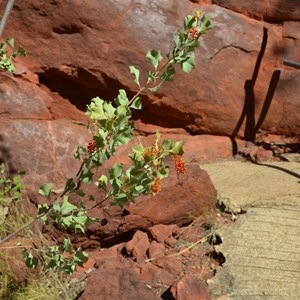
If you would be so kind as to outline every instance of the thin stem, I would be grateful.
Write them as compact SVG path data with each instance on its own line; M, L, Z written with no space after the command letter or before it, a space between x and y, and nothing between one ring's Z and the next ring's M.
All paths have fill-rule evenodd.
M3 16L0 23L0 41L1 39L3 34L7 21L12 9L14 4L14 0L8 0Z
M5 242L18 234L18 233L27 228L39 220L49 212L52 207L51 205L45 212L41 214L36 216L34 219L30 221L14 232L7 236L7 237L0 241L0 245L4 243Z
M139 89L139 91L130 99L129 104L130 106L133 102L143 91L144 90L147 88L148 84L145 84L147 85Z

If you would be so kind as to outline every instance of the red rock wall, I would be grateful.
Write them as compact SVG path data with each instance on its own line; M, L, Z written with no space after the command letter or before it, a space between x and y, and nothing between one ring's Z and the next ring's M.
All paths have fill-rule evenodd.
M215 28L202 38L202 47L197 54L197 69L188 75L177 72L174 85L168 83L154 96L145 96L144 111L137 117L140 130L148 131L149 125L161 126L166 132L192 134L196 139L198 134L233 136L249 139L260 129L275 134L300 135L300 71L283 65L283 60L300 61L300 38L299 34L300 4L299 0L241 1L228 0L200 1L177 0L169 1L158 0L152 1L95 1L29 0L16 2L5 32L5 37L11 36L27 50L27 56L18 59L18 68L14 75L0 72L0 144L2 160L14 163L14 168L30 169L35 172L35 176L42 175L47 178L46 165L61 166L66 159L66 150L75 149L77 144L86 142L87 138L80 128L69 120L83 121L85 117L83 112L92 97L98 95L106 99L115 98L118 89L124 87L134 93L135 87L127 67L133 64L145 72L149 66L144 56L150 48L159 48L166 54L171 44L172 34L180 27L184 16L198 9L211 15ZM67 175L72 172L75 166L71 165L61 172ZM47 157L44 168L36 161L41 161ZM0 10L4 11L5 1L0 2ZM37 167L32 167L31 158L36 162Z

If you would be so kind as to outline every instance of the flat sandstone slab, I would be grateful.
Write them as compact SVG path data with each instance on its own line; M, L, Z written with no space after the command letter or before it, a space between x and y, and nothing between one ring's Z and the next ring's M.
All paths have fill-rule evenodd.
M300 162L269 162L258 164L241 161L223 161L225 162L202 164L199 167L207 171L214 185L218 192L218 199L222 202L229 208L233 210L237 210L241 207L262 206L271 205L300 205Z
M236 222L229 226L221 228L218 233L222 240L222 244L215 246L216 251L222 253L226 260L222 267L218 269L215 277L209 281L209 288L216 300L218 296L227 295L226 299L247 300L291 300L300 299L300 206L282 206L278 207L269 207L249 208L246 214L241 215Z
M216 251L223 254L225 258L225 263L217 269L216 276L208 282L210 290L215 299L254 300L289 300L300 299L300 175L300 162L266 163L262 165L253 164L248 162L232 161L201 165L209 174L218 192L220 200L224 202L232 210L242 207L246 210L245 214L239 215L237 221L230 225L220 228L217 233L222 240L221 244L215 246Z

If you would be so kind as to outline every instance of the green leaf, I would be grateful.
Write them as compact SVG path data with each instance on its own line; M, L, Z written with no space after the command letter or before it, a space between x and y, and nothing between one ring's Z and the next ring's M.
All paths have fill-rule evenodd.
M160 87L162 85L163 81L161 81L157 86L150 88L147 89L153 93L157 91Z
M38 215L44 214L45 213L49 210L49 206L46 204L38 204Z
M128 197L125 193L121 193L117 195L114 200L115 200L115 201L121 208L125 207L123 206L126 205L128 201Z
M52 183L46 183L42 185L41 185L39 189L39 194L40 194L47 197L48 198L49 198L52 190L52 185L53 187Z
M81 251L80 247L76 252L74 256L74 262L78 265L82 267L83 267L83 264L87 262L89 257L87 253L85 251Z
M35 269L36 268L38 264L38 260L37 257L33 256L31 252L27 249L25 249L23 250L23 254L25 262L25 263L27 267Z
M98 179L98 185L99 183L98 187L99 185L102 189L107 190L107 183L108 179L107 181L107 176L103 175Z
M67 265L63 266L62 270L67 274L70 275L72 275L76 269L76 265L74 264L65 264Z
M136 97L130 106L130 108L132 108L137 110L141 110L142 108L142 104L141 99L140 97Z
M171 150L174 146L174 141L171 139L164 139L163 141L162 148L165 150Z
M58 268L61 264L59 260L58 261L57 256L54 256L47 265L46 268L49 269L54 269Z
M73 178L68 178L65 185L65 190L68 191L72 192L76 187L76 183L75 183Z
M132 136L129 134L123 133L125 134L120 134L116 136L116 141L120 142L122 144L126 144L131 140Z
M147 52L149 53L146 54L146 58L148 58L156 70L158 66L162 59L162 56L160 50L153 49Z
M71 239L64 239L64 250L67 252L71 253L73 252L72 249L72 244L70 240Z
M201 34L207 33L206 32L206 31L214 28L214 26L211 22L211 16L207 15L203 15L202 19L201 20L201 25L200 30Z
M172 82L174 80L175 70L172 64L168 66L168 67L161 76L161 78L167 81Z
M24 48L20 47L19 47L15 53L19 56L25 56L26 54L26 50Z
M123 167L125 165L121 164L117 164L117 162L109 171L111 180L112 179L117 178L121 176Z
M161 135L159 131L157 130L156 129L156 133L155 148L158 149L159 147L159 143Z
M183 155L184 152L183 149L184 142L182 141L177 141L171 151L172 151L172 153L179 155Z
M92 99L91 104L87 106L87 109L86 114L90 116L91 119L98 120L106 119L103 109L104 100L98 97L96 97Z
M126 92L124 89L120 89L119 92L119 94L115 100L116 103L119 107L120 105L124 106L128 105L129 101L127 97Z
M159 176L160 178L164 178L168 177L169 173L169 167L167 165L163 164L158 170Z
M61 209L59 202L60 201L56 201L53 203L53 207L54 211L55 211L59 212Z
M144 148L142 144L140 142L138 145L132 148L132 149L136 155L138 159L141 159L143 156Z
M181 62L181 66L182 70L186 73L189 73L196 67L195 62L195 56L193 52L191 55L189 55L187 59L182 63Z
M104 102L103 107L106 114L111 118L115 117L114 116L115 110L116 110L112 105L110 102Z
M156 78L156 73L154 72L149 71L148 74L148 82L155 82Z
M11 37L6 40L7 44L13 48L14 48L14 38Z
M75 210L79 208L78 207L72 204L68 201L68 196L64 196L63 200L63 204L60 209L62 215L66 215Z
M135 79L134 81L139 87L140 85L139 80L140 72L138 68L137 70L137 68L133 66L129 66L130 72L130 74L134 74L135 75Z
M94 174L89 170L91 169L86 169L84 170L83 170L80 176L80 179L85 183L89 184L93 183L93 176Z
M85 194L82 190L78 190L76 191L77 195L79 195L80 197L84 197L85 195Z
M0 54L2 55L7 52L6 51L5 49L7 48L7 44L5 43L1 43L0 45L0 49L2 53Z
M49 222L47 215L45 215L40 218L46 226L47 224L48 226Z
M189 15L185 17L184 20L184 28L186 31L190 29L195 26L197 26L197 21L193 15Z
M117 107L117 116L126 116L128 113L128 107L122 106L121 105Z

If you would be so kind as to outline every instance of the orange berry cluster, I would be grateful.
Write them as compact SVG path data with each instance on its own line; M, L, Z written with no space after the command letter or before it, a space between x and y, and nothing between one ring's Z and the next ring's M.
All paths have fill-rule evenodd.
M88 144L87 149L89 154L93 154L95 150L97 145L96 146L96 142L93 140L91 140Z
M175 168L178 173L180 173L185 174L186 170L186 167L184 159L179 155L175 155L174 153L173 158L175 162Z
M151 148L145 149L144 153L143 151L143 156L144 158L149 157L156 157L159 153L160 150L156 148L153 146L149 147Z
M196 40L198 36L199 33L198 28L194 27L193 27L187 31L189 32L189 33L192 39Z
M161 179L160 178L156 178L154 182L151 186L150 189L153 193L157 193L161 191L162 183Z

